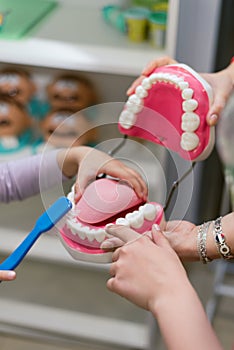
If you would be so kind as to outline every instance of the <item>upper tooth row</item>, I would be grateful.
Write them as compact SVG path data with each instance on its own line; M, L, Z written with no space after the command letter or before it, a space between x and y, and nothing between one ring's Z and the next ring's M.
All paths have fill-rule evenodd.
M116 224L126 225L126 226L134 228L140 228L143 224L145 219L151 221L155 219L157 213L161 208L150 203L148 203L138 208L140 209L126 215L124 218L119 218L116 220ZM107 237L107 235L104 228L94 229L93 227L92 229L87 226L83 225L79 222L78 223L75 216L75 212L73 209L71 215L67 220L67 225L70 229L73 234L78 236L83 240L87 238L90 242L94 240L101 242Z
M125 129L129 129L135 124L136 120L136 114L142 110L144 106L143 99L148 96L148 90L151 89L152 85L158 82L162 82L174 84L178 88L181 90L181 95L183 100L182 107L184 112L182 116L181 129L184 131L181 136L181 148L187 151L191 151L197 147L199 143L199 137L194 133L198 128L200 124L200 119L199 115L194 112L198 106L198 101L192 98L194 93L193 89L189 87L189 82L184 81L183 77L168 73L158 72L160 73L153 73L148 77L143 79L142 83L136 89L134 94L129 97L126 103L125 108L120 115L119 120L120 125Z

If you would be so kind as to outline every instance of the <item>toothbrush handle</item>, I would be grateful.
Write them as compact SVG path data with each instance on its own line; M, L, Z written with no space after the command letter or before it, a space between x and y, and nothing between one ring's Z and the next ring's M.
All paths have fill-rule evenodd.
M41 233L38 227L36 225L30 233L14 251L13 253L0 264L0 270L12 270L16 268L30 249L35 242L37 240Z

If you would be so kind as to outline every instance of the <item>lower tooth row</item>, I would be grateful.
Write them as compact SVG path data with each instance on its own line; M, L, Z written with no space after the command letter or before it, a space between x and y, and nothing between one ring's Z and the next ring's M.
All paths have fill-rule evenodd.
M150 203L146 203L145 205L139 207L139 210L126 214L125 218L119 218L116 220L116 224L123 225L137 229L143 225L145 219L151 221L155 219L158 209L158 207ZM107 235L104 229L91 229L87 226L83 225L75 220L74 216L72 220L71 216L67 221L67 225L73 234L77 235L83 240L87 238L91 243L94 240L101 242L105 239Z

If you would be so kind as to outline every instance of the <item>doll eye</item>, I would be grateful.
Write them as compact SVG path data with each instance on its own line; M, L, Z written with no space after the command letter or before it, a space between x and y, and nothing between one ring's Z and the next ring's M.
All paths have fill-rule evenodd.
M54 131L54 129L48 129L47 133L50 135L52 135Z
M68 99L72 101L78 101L80 98L80 96L76 95L71 95Z
M58 94L54 94L52 97L57 100L61 99L61 96Z

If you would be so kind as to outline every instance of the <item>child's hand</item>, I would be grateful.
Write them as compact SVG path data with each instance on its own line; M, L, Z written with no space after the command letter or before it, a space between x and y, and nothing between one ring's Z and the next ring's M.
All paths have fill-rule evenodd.
M71 177L77 175L75 186L75 203L79 200L85 188L90 182L95 180L98 175L104 174L126 181L135 191L138 196L144 200L147 199L148 190L145 182L139 173L127 166L122 162L111 157L105 153L94 148L83 146L78 147L74 147L68 150L63 150L58 153L58 163L63 172L67 177Z
M16 274L15 271L9 271L5 270L7 271L3 270L5 271L0 270L0 281L10 281L15 279L16 278Z

